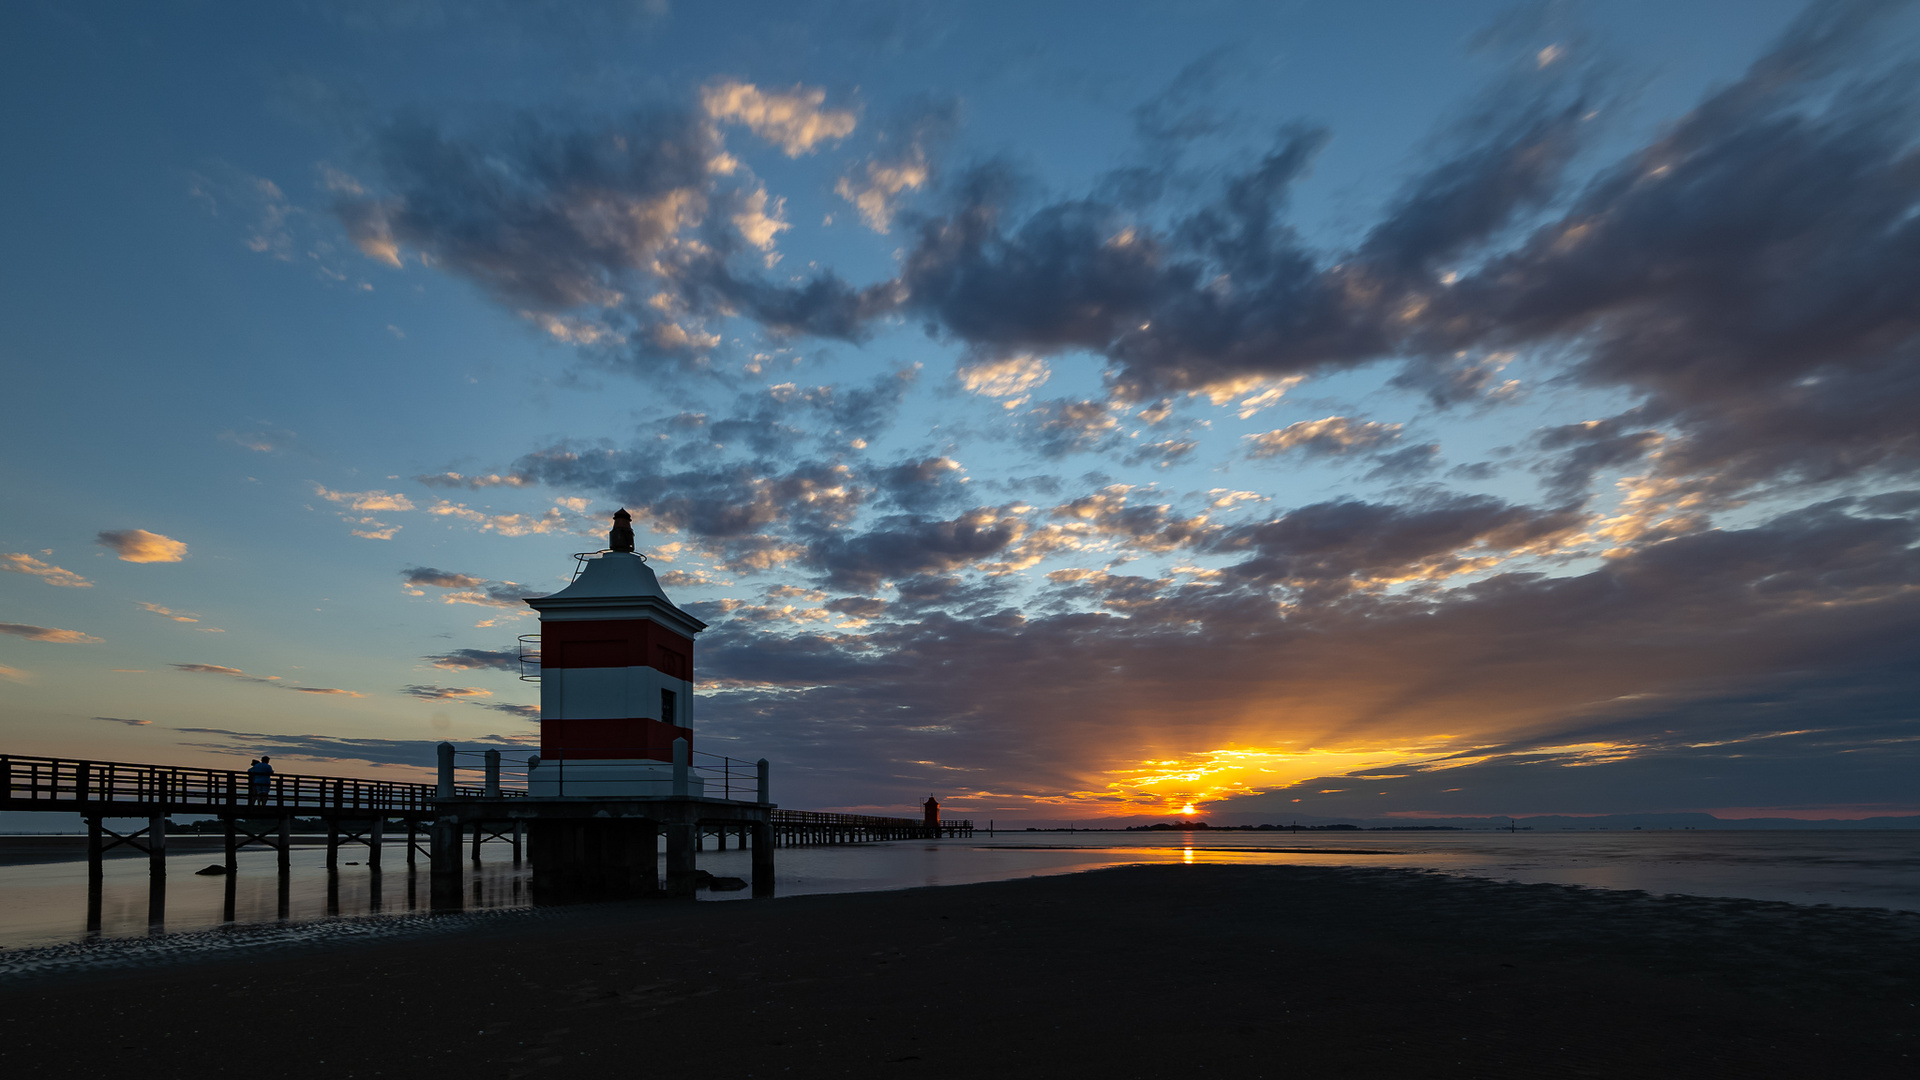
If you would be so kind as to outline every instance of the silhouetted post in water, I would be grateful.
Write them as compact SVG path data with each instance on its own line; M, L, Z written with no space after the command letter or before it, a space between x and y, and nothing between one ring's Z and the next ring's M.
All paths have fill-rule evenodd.
M282 813L280 820L280 840L278 852L278 872L282 880L282 889L285 890L287 878L290 874L290 861L292 818L291 813Z
M87 851L89 880L96 885L101 881L103 873L103 856L104 850L101 819L97 816L91 816L85 819L88 829L88 846Z
M448 815L436 819L430 827L430 905L433 910L458 910L462 907L460 855L461 827L457 817Z
M410 815L406 820L406 838L407 846L406 863L410 874L415 870L417 863L417 837L418 831L416 821Z
M512 861L515 867L519 866L522 860L525 825L523 821L516 820L513 825L512 842L511 840Z
M338 864L339 830L337 819L330 817L326 821L327 831L327 841L325 861L325 867L330 871L336 871Z
M222 916L224 922L231 923L236 920L237 876L230 867L228 872L224 877L224 886Z
M96 937L101 933L103 896L103 846L101 821L96 815L85 818L88 829L88 887L86 932L89 937Z
M481 864L481 847L484 836L484 823L476 821L473 826L471 846L471 861L477 866Z
M339 897L339 876L337 870L330 868L327 875L326 896L326 915L331 916L337 916L340 910Z
M697 824L693 822L673 822L665 825L666 841L666 872L665 893L675 897L693 897L696 888L694 843Z
M433 910L458 910L462 907L460 853L462 830L458 816L444 812L438 815L430 827L430 905ZM438 799L452 798L454 791L454 746L447 741L437 746L438 768L436 795Z
M501 757L499 749L490 749L485 752L485 797L491 799L497 799L501 797L500 777L501 773Z
M157 927L164 921L166 891L166 850L167 822L163 802L162 811L150 817L148 831L149 874L150 880L148 923L151 929Z
M228 814L222 817L224 828L224 859L229 881L231 881L237 869L237 858L238 844L235 820L232 814Z
M376 813L369 832L369 848L368 865L373 872L378 873L381 869L385 819L383 813Z
M751 876L752 892L755 897L769 897L774 894L775 882L773 829L770 821L752 822ZM765 764L762 760L762 776L765 776Z

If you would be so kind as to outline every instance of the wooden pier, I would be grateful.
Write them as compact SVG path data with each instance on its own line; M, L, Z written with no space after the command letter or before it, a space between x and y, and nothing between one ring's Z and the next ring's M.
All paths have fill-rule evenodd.
M230 913L239 851L255 844L276 851L280 882L280 916L288 915L290 857L296 826L324 826L328 871L336 871L342 846L365 847L367 868L381 872L383 850L402 837L408 872L423 853L430 859L432 907L445 910L462 907L462 849L470 840L473 863L487 838L510 843L515 864L531 850L535 894L599 893L692 896L700 880L694 857L711 837L717 849L751 849L754 895L773 894L775 848L972 836L972 821L895 818L779 809L768 798L766 762L752 768L753 790L742 787L739 761L695 767L680 753L670 790L661 795L532 797L502 782L499 750L484 752L479 785L456 783L455 749L442 743L436 784L276 773L257 791L245 772L131 763L0 755L0 810L77 812L87 824L90 891L89 926L98 926L104 854L124 844L149 856L151 922L160 923L164 909L168 820L171 815L213 817L221 823ZM703 770L713 778L701 789L718 790L724 797L690 794ZM123 833L108 826L108 820L145 820L145 826ZM657 873L661 836L665 839L665 879Z

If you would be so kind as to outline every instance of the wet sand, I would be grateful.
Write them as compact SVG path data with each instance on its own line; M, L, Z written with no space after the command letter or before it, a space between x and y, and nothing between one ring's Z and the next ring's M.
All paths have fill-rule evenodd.
M450 920L451 930L356 940L290 938L216 955L178 949L162 966L117 971L97 963L0 979L0 1070L33 1076L416 1076L553 1077L587 1075L982 1077L1914 1077L1920 1029L1920 915L1515 885L1388 869L1199 866L1132 867L1013 882L730 904L604 904Z

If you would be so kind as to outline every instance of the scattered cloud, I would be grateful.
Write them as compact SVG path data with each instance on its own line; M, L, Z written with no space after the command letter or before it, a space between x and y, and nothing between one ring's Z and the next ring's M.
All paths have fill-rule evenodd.
M1296 450L1315 456L1330 456L1375 449L1399 438L1402 425L1359 421L1340 416L1330 416L1320 420L1298 422L1283 428L1245 437L1249 441L1248 456L1256 458L1269 457Z
M1029 355L1018 355L999 359L978 361L961 365L956 371L956 376L964 389L971 393L994 398L1018 398L1045 383L1050 375L1049 365L1043 359Z
M815 151L823 143L842 139L856 128L857 116L853 111L824 109L825 90L797 85L785 91L764 91L749 82L723 81L703 89L700 102L708 118L744 125L756 135L781 148L791 158Z
M197 615L175 611L160 605L144 602L136 602L136 606L147 612L161 616L175 622L186 623L197 623L199 620Z
M414 504L403 494L391 494L383 490L356 492L330 490L319 484L314 484L315 494L319 497L357 512L394 511L407 511L415 509Z
M501 608L518 611L527 611L523 600L544 595L546 591L507 581L491 581L470 575L425 567L413 567L401 570L402 586L410 595L422 596L427 588L446 590L441 597L443 603L458 603Z
M97 716L92 719L107 722L111 722L131 726L148 726L152 724L151 720L101 716Z
M97 543L115 552L120 560L136 563L173 563L183 561L187 556L188 547L185 543L142 529L103 531L97 534Z
M8 623L0 623L0 634L7 634L41 642L88 644L101 643L103 639L78 631L37 626L28 624Z
M292 448L297 444L297 435L289 430L274 428L264 428L252 431L222 431L219 437L244 449L258 453L280 453Z
M492 696L492 691L483 688L461 687L445 687L434 685L410 685L400 689L402 693L424 701L439 701L462 700Z
M521 668L518 649L486 650L466 648L422 658L434 667L449 670L498 670L518 673Z
M359 698L367 696L363 693L337 688L302 686L287 683L278 676L258 676L250 674L241 669L220 665L197 663L174 663L169 666L181 672L214 675L233 679L237 681L270 686L305 694Z
M0 570L26 574L37 577L48 584L61 587L91 588L94 583L79 574L51 564L26 553L0 553Z

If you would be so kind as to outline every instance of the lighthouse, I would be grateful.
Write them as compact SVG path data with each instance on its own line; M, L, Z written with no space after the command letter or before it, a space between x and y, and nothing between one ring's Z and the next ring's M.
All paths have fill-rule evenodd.
M617 511L607 550L577 557L580 567L571 585L549 596L526 600L540 617L541 751L528 770L530 796L611 797L702 793L698 777L689 778L686 792L672 791L675 740L692 747L694 637L707 625L676 606L666 595L645 556L635 552L630 513Z

